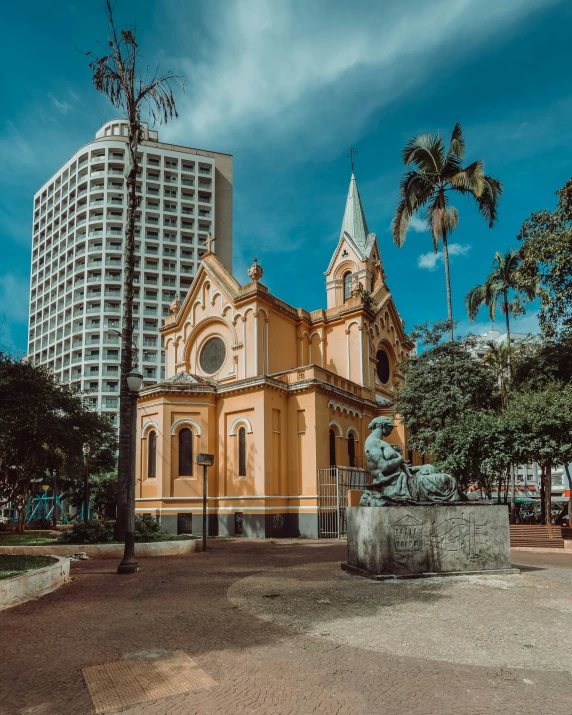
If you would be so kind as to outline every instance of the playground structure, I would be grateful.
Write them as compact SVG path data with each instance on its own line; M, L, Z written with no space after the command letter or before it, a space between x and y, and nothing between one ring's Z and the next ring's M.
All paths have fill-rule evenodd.
M45 489L41 495L34 496L30 495L27 503L25 521L26 524L36 520L52 520L54 516L54 508L58 518L62 523L67 524L76 520L83 520L84 516L84 503L72 517L62 504L60 495L48 495L48 489ZM93 517L91 503L88 507L88 520ZM13 521L15 521L15 516L13 516Z

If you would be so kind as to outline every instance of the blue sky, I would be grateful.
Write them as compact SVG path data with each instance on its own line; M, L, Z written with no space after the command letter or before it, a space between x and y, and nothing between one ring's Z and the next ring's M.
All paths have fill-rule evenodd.
M497 227L488 229L473 206L458 199L460 222L452 240L458 247L451 263L454 310L462 331L469 329L463 310L464 293L487 274L495 251L514 245L521 222L534 210L555 205L554 193L572 175L572 100L569 75L572 4L556 0L310 0L118 0L117 19L120 24L138 23L138 37L147 61L186 75L186 91L178 95L180 119L158 129L161 139L234 154L234 273L242 283L254 255L265 270L263 281L280 298L309 310L325 307L324 272L338 239L350 174L348 147L357 146L356 173L370 230L377 233L389 285L406 326L446 317L443 261L432 256L430 235L417 223L400 250L393 245L389 229L402 172L401 148L412 135L438 130L447 136L457 120L464 126L468 161L484 159L487 172L505 183ZM2 66L10 69L1 76L0 141L0 314L5 314L2 342L24 352L26 345L33 192L78 148L92 139L98 127L117 113L92 86L87 60L78 50L92 49L105 30L102 0L48 3L30 0L5 6ZM534 309L519 321L522 330L536 329ZM489 328L483 311L474 330Z

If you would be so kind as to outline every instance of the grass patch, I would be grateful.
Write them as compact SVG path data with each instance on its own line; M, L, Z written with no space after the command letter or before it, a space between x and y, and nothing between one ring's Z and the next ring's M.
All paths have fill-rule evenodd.
M21 534L12 532L0 532L0 546L35 546L52 544L57 541L58 535L49 533L48 531L32 531Z
M0 579L6 578L30 571L39 569L50 565L57 562L57 559L49 556L4 555L0 555Z
M60 534L51 534L47 531L33 531L22 534L11 532L0 532L0 546L39 546L61 544ZM180 535L163 534L144 540L137 539L137 543L149 543L169 541L180 541L198 539L198 535ZM106 543L124 543L122 542L111 541Z

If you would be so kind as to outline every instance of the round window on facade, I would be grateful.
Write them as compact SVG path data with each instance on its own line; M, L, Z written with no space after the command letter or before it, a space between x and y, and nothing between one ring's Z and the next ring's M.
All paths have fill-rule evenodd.
M376 363L377 375L381 382L385 384L389 381L391 372L389 359L387 354L384 349L380 349L377 353L376 358Z
M200 366L202 371L207 374L214 374L220 370L224 363L226 355L226 349L224 341L219 337L212 337L206 341L201 350L199 360Z

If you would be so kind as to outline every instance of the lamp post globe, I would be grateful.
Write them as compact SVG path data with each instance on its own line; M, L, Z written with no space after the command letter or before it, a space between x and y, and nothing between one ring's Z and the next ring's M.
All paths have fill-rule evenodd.
M132 369L127 376L127 382L130 392L138 393L142 386L143 382L143 375L136 370Z

